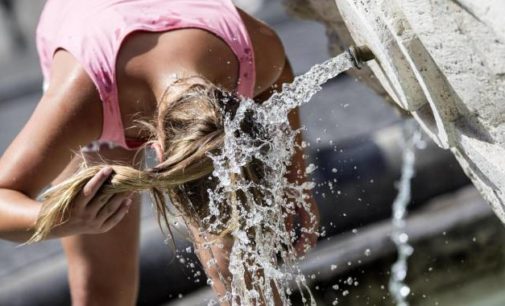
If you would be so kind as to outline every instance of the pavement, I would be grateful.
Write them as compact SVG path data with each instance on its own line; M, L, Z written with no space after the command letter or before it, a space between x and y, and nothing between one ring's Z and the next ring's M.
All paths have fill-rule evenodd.
M364 85L346 75L326 83L323 89L311 102L301 108L302 122L306 128L304 134L307 142L311 143L313 149L327 144L369 133L390 125L399 120L390 107ZM8 145L26 122L41 96L40 88L41 78L39 66L33 49L9 55L0 60L0 155L4 152ZM263 8L257 15L273 26L281 38L296 74L300 74L306 71L312 66L329 58L326 47L326 39L323 26L314 22L295 20L285 15L279 0L275 1L266 1ZM0 240L0 286L18 273L29 271L29 265L40 260L46 260L48 256L56 256L61 254L61 248L58 241L49 241L30 246L20 247L16 244ZM143 228L153 222L151 208L144 209Z

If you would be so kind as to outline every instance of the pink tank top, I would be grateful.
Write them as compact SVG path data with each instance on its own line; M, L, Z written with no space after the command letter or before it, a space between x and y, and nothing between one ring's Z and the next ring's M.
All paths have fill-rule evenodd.
M111 142L128 149L139 144L125 140L123 125L119 107L115 68L117 54L124 38L131 33L138 30L154 32L160 32L184 28L198 28L208 31L221 38L231 49L238 58L240 66L237 94L247 97L253 97L255 77L254 55L250 38L241 18L231 0L48 0L42 13L37 30L37 44L45 85L50 78L51 66L54 53L61 48L71 53L80 63L96 86L103 104L103 128L100 141Z

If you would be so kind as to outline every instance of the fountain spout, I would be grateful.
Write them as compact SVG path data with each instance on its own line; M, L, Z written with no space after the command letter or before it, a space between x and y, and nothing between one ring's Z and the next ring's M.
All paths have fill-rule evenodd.
M354 63L355 68L360 69L363 67L363 63L371 60L375 59L375 55L373 53L367 46L363 45L364 46L352 46L347 49L353 60L353 65Z

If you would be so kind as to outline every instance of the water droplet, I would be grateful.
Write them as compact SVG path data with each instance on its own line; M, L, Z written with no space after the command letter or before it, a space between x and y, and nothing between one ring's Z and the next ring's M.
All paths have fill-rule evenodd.
M401 286L400 293L402 297L406 297L408 296L410 292L410 288L407 286L403 286L402 288Z
M308 174L309 174L316 170L317 167L315 165L311 163L312 164L309 164L306 168L305 172Z
M348 285L352 285L353 284L353 280L352 277L348 277L346 281L346 282Z
M401 233L398 237L399 242L402 243L407 243L409 238L407 234L405 233Z

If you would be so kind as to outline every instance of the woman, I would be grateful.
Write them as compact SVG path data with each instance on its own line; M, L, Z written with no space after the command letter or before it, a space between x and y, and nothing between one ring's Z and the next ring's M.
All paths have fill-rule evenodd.
M138 281L138 254L139 198L136 193L124 192L107 193L102 190L105 183L115 178L113 167L101 166L80 186L64 212L65 222L55 222L58 216L45 201L42 206L35 198L47 184L57 185L72 177L81 165L126 165L138 168L142 157L136 150L148 141L155 148L160 164L149 174L151 178L176 177L181 185L207 179L211 172L201 164L209 164L205 152L219 149L213 137L222 137L222 119L224 115L219 100L223 92L231 92L260 101L265 100L277 86L292 79L292 73L279 38L264 24L234 7L230 0L66 0L49 0L42 14L37 32L37 41L46 90L32 116L0 160L0 234L2 238L17 241L25 241L35 233L35 222L41 229L40 217L48 216L44 233L37 238L61 238L69 265L69 278L73 305L133 305L136 301ZM199 258L205 263L212 251L219 263L218 267L226 269L226 251L230 244L229 237L216 236L225 240L225 249L200 249ZM195 240L195 247L199 248L202 238L195 223L199 216L185 211L184 205L179 205ZM205 267L217 293L222 295L226 291L227 279L220 277L215 267ZM304 232L298 241L297 248L302 253L304 245L315 243L315 235ZM302 153L298 151L293 158L293 169L304 169ZM306 212L300 212L301 225L314 228ZM298 112L293 110L289 120L294 128L299 126ZM301 182L304 178L291 171L288 179ZM86 149L77 154L83 147L95 142L95 150ZM155 123L147 130L139 121ZM161 215L165 213L164 207L158 207ZM175 121L182 123L179 127L172 126Z

